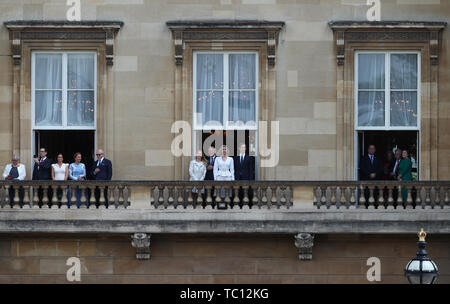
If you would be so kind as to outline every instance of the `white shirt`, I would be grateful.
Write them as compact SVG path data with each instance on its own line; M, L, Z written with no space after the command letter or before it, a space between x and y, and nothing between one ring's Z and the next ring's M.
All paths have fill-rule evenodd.
M104 158L103 156L101 159L97 161L97 167L100 166L100 165L102 162Z
M234 163L232 158L227 156L226 160L224 161L221 157L217 157L215 161L214 168L214 179L217 180L234 180Z
M240 154L240 162L242 163L245 157L245 154Z
M25 165L21 164L19 164L18 168L17 166L18 173L19 175L17 179L20 180L24 180L26 177L26 170ZM12 164L7 164L4 170L3 177L3 179L6 179L9 174L12 167Z
M58 164L52 164L52 168L53 166L55 180L65 180L65 177L66 169L68 165L67 163L63 163L61 167L60 168Z
M189 167L190 181L199 181L204 180L206 173L206 167L203 161L198 162L197 160L192 160Z
M400 159L398 159L397 161L396 159L395 165L392 172L393 173L397 172L396 171L396 169L400 162Z

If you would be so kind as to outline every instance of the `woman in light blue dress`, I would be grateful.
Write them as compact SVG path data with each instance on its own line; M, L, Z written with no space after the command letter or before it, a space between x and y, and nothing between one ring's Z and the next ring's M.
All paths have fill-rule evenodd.
M74 156L74 163L71 163L69 167L69 176L70 180L77 181L82 181L86 179L86 170L85 166L81 161L82 157L81 153L77 152ZM77 208L80 208L81 204L81 190L77 185L76 192L76 204ZM86 207L89 207L89 195L88 190L87 188L85 192L86 198ZM69 187L68 193L68 197L72 198L71 197L72 195L71 191L71 188ZM70 201L68 204L70 208Z

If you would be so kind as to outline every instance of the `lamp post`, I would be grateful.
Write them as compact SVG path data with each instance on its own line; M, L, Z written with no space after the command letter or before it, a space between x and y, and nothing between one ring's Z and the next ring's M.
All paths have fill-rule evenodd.
M427 255L425 238L426 234L422 227L422 230L418 233L419 239L418 246L418 250L415 257L406 265L405 270L405 275L408 280L410 284L433 284L436 280L438 276L438 269L436 265Z

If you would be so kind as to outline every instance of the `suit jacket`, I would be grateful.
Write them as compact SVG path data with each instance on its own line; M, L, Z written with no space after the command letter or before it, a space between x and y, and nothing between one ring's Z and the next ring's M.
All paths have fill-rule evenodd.
M98 165L97 167L98 161L95 161L92 167L91 173L93 178L96 180L111 180L112 176L112 165L111 161L105 158L104 158L99 167ZM93 174L96 168L99 168L100 170L97 174Z
M245 154L242 163L241 163L240 159L240 155L235 156L234 159L234 164L235 180L254 180L253 160L252 160L248 154Z
M46 159L41 162L37 163L34 164L32 179L35 180L51 180L51 170L52 160L47 157Z
M368 155L364 155L366 156L363 156L360 162L360 179L363 180L373 180L370 178L370 174L375 173L376 175L375 180L377 180L381 179L383 171L383 169L381 161L377 156L374 156L374 159L372 164Z
M206 173L204 181L205 180L214 180L214 170L213 168L210 170L207 169ZM218 156L214 155L214 161L211 161L211 157L207 156L206 159L207 160L206 167L209 167L207 166L212 165L214 168L214 164L215 160L217 157Z

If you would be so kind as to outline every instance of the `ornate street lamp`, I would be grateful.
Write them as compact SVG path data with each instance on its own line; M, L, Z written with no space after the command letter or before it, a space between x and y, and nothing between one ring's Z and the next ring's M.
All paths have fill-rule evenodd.
M405 275L410 283L411 284L433 284L436 280L438 276L438 269L435 263L427 256L427 252L425 248L426 244L425 240L426 234L422 227L422 230L418 233L419 239L418 246L418 250L415 257L408 263L405 269Z

